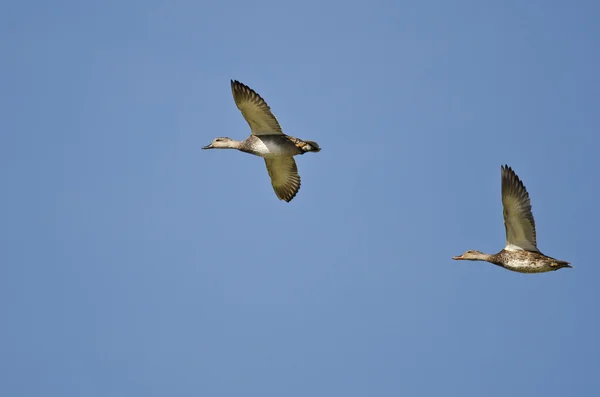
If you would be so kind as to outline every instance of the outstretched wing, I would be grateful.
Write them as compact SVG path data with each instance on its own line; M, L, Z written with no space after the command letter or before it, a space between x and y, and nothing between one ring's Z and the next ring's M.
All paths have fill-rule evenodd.
M534 252L539 252L536 241L535 221L531 209L531 205L529 195L524 185L513 170L508 166L501 166L502 182L502 195L503 211L506 234L506 249L511 251L520 250L524 250Z
M264 158L274 191L279 199L289 202L295 197L300 188L301 182L296 163L293 157L274 157L270 158Z
M263 98L253 90L244 84L232 79L231 84L232 92L236 105L249 125L253 135L276 135L283 134L280 126L276 118L272 113L269 106Z

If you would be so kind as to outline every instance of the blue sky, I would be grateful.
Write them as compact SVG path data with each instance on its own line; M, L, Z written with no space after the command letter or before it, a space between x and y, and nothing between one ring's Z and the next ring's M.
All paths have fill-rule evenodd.
M591 396L600 394L600 324L597 251L600 96L600 4L592 1L321 1L286 2L118 1L90 2L4 2L0 9L0 185L0 316L0 396L301 396ZM230 96L229 79L246 82L267 100L286 133L320 143L322 152L297 157L303 188L289 205L276 199L262 160L236 151L200 151L217 135L243 139L250 131ZM484 262L454 262L450 258L472 248L493 254L504 247L500 185L500 164L512 165L531 193L541 252L571 262L575 268L534 276L513 273Z

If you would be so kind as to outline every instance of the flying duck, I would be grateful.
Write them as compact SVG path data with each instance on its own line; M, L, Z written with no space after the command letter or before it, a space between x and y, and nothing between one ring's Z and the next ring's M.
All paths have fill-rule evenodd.
M295 197L300 188L301 182L296 163L293 156L301 155L307 152L319 152L321 149L315 141L302 140L283 133L278 121L271 111L265 100L256 92L244 84L236 80L231 80L231 87L234 100L238 108L249 125L251 130L251 135L241 142L227 137L221 137L214 139L212 143L201 149L235 149L264 158L267 170L275 193L279 199L289 202Z
M563 268L571 268L570 263L547 256L541 253L537 247L535 223L531 208L529 195L524 185L517 175L508 165L501 166L503 212L506 235L506 247L497 254L485 254L479 251L469 250L462 255L453 257L454 260L486 261L513 271L523 273L539 273L557 270Z

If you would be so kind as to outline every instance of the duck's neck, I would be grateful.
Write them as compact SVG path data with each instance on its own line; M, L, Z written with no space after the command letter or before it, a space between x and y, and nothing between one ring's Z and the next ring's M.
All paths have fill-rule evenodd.
M235 140L232 139L228 141L227 142L224 146L219 146L214 148L221 149L233 149L240 150L242 145L242 142Z
M481 261L485 261L489 262L494 263L495 255L487 254L483 253L479 253L472 257L473 259L471 260Z

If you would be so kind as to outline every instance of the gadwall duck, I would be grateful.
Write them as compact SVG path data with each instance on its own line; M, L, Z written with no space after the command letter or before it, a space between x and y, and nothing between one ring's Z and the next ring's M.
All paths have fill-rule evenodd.
M544 255L537 249L535 223L531 208L529 195L524 185L517 175L508 165L501 166L502 184L502 197L504 221L506 233L506 247L497 254L485 254L479 251L469 250L462 255L453 257L454 260L486 261L513 271L523 273L539 273L557 270L563 268L571 268L570 263Z
M266 167L275 193L279 199L289 202L295 197L300 188L301 182L296 163L293 156L301 155L307 152L317 152L321 150L318 144L313 141L303 140L284 134L276 118L263 98L253 90L239 81L231 80L231 87L234 100L238 108L249 125L251 130L251 135L243 141L239 141L226 137L215 138L212 143L201 149L235 149L265 158Z

